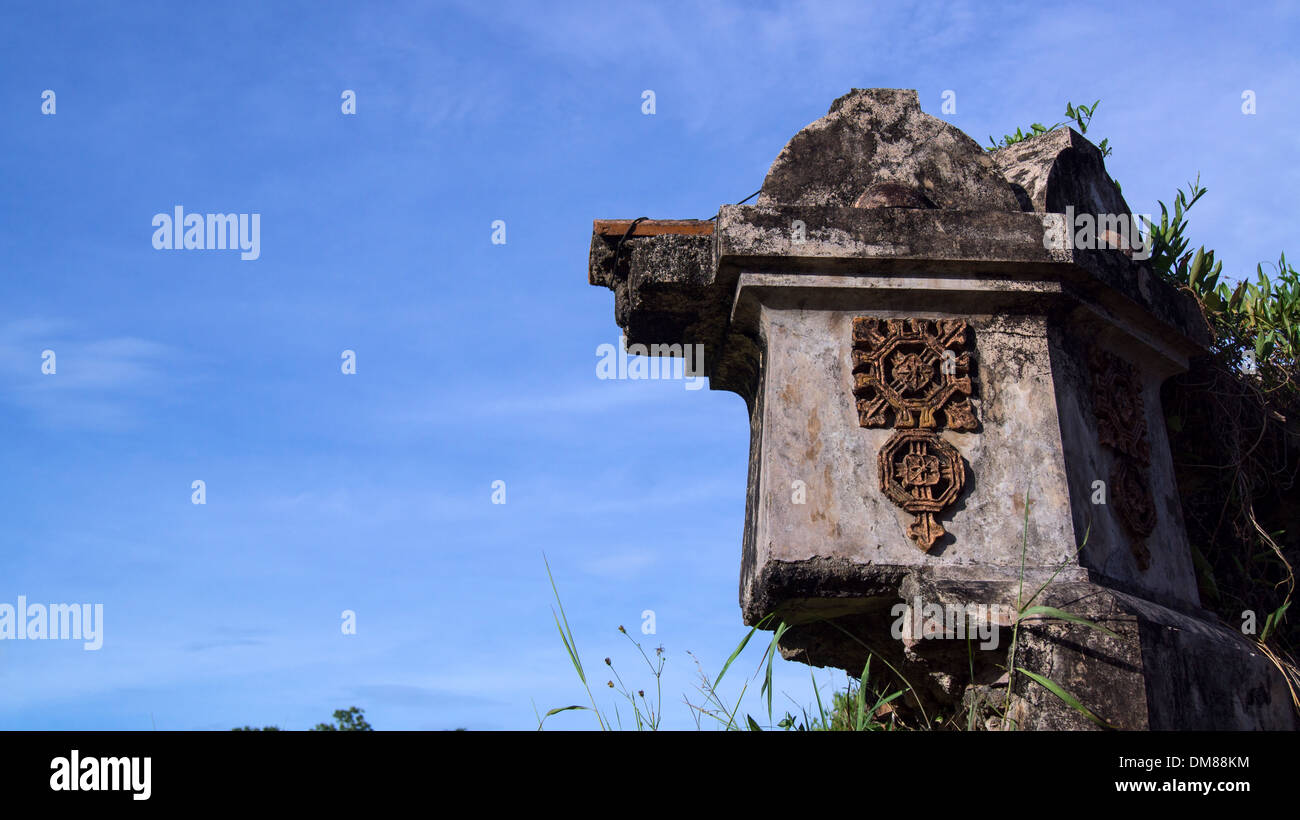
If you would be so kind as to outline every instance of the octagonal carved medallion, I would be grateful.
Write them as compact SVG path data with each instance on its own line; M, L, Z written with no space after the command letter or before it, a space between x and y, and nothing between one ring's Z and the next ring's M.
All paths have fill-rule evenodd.
M917 518L908 528L910 537L927 553L945 532L935 515L954 502L963 488L965 479L965 464L959 452L935 433L927 430L913 429L896 431L877 454L880 489L892 502Z
M969 329L965 321L952 319L915 319L858 317L853 320L853 390L861 427L933 428L945 428L957 431L974 431L979 423L969 399L974 387L970 375L971 353L968 347Z
M979 422L971 398L974 388L972 334L966 320L952 319L854 317L852 325L852 391L860 427L893 427L897 430L878 452L879 487L884 495L916 519L907 527L909 536L922 551L929 552L945 533L937 515L955 502L965 484L966 466L958 450L938 435L944 428L965 432L978 430Z

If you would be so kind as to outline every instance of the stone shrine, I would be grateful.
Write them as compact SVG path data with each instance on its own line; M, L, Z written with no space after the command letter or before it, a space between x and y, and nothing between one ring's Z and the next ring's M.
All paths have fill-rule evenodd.
M791 139L773 163L754 206L723 206L712 220L597 220L590 246L589 281L615 291L615 318L630 344L701 345L710 388L739 393L748 409L751 437L740 581L741 613L750 626L769 613L793 626L780 643L785 657L860 674L870 652L894 665L912 688L903 702L948 715L977 699L1013 705L999 726L1091 729L1094 724L1027 676L1006 672L1014 615L1028 598L1090 620L1116 634L1051 617L1021 621L1014 665L1054 680L1106 723L1125 729L1293 729L1298 722L1284 677L1254 644L1201 607L1161 405L1160 385L1206 349L1208 334L1194 300L1155 276L1132 245L1113 241L1132 217L1097 148L1070 128L1058 129L990 153L949 123L922 113L914 90L853 90ZM997 648L971 650L966 639L933 640L911 628L917 609L986 613ZM1079 241L1074 214L1096 219L1097 248Z

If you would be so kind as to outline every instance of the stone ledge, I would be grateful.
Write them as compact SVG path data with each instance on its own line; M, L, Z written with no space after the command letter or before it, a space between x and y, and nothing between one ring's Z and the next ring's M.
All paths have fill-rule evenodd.
M1066 222L1060 214L785 206L724 206L719 213L714 256L720 281L730 279L721 272L762 270L838 272L896 271L903 262L921 262L936 273L959 269L975 275L1023 276L1029 278L1057 277L1073 283L1078 294L1100 302L1113 311L1135 322L1150 314L1189 342L1183 355L1191 355L1208 345L1210 336L1193 298L1155 276L1148 266L1110 249L1085 250L1066 247ZM796 241L795 222L803 223L803 241Z
M1127 730L1203 731L1300 729L1284 676L1260 650L1228 626L1088 582L1058 577L1034 602L1064 610L1119 634L1118 639L1085 625L1060 620L1028 619L1020 624L1016 664L1055 681L1112 726ZM969 581L930 573L892 572L871 600L851 614L832 614L837 627L812 610L781 638L782 657L813 665L860 671L870 653L905 672L924 708L950 715L972 688L1005 694L1005 668L1012 634L1009 622L996 629L997 646L979 650L980 637L949 639L896 640L890 633L898 605L915 603L959 606L974 604L1013 606L1020 586L1015 580ZM1022 728L1037 730L1094 730L1098 727L1026 676L1017 674L1011 695L1012 715ZM813 582L826 567L805 570L810 592L825 595ZM1032 594L1039 584L1027 576L1024 587Z

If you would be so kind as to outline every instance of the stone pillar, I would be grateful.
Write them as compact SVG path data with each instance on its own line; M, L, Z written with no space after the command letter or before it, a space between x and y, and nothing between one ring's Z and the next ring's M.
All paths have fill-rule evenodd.
M869 652L890 661L912 684L912 705L951 712L965 699L1005 700L1007 652L1016 606L1046 584L1037 601L1096 621L1120 637L1066 621L1022 621L1016 665L1056 681L1108 723L1125 728L1294 728L1297 722L1283 676L1247 639L1216 621L1200 604L1160 402L1160 385L1209 342L1195 303L1152 274L1129 240L1130 212L1092 143L1064 128L990 154L953 126L921 112L914 90L853 90L791 139L772 165L755 206L725 206L708 221L596 221L590 256L589 281L615 291L616 317L630 344L701 345L711 388L739 393L748 409L752 434L739 601L747 625L770 613L796 626L781 641L785 657L860 673ZM1012 720L1031 729L1093 725L1023 674L1011 675ZM998 648L968 650L966 641L925 639L926 614L934 607L970 608L995 634Z

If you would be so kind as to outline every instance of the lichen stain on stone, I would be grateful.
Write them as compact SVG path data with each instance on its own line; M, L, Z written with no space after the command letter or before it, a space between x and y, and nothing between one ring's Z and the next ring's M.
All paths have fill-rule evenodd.
M1025 515L1026 499L1026 494L1022 493L1016 493L1012 495L1012 508L1013 512L1018 519L1023 519ZM1029 498L1029 505L1031 514L1034 504L1034 499Z
M821 425L816 406L811 411L807 425L809 436L809 442L808 447L805 452L805 458L810 462L815 461L819 455L821 450L820 431L821 433Z

